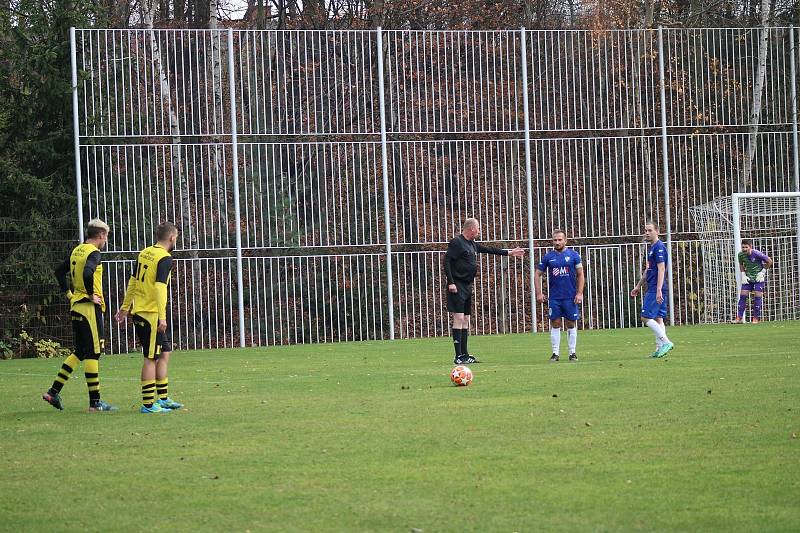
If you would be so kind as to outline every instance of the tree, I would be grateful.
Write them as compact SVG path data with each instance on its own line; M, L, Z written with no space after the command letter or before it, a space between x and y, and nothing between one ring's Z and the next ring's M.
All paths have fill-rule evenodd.
M745 162L742 168L742 174L739 184L739 188L748 187L751 181L752 166L758 141L758 134L761 117L762 97L766 73L766 64L770 30L768 26L770 11L770 0L761 0L761 24L759 44L757 72L754 82L750 118L750 124L748 130L748 145Z
M40 311L50 303L56 287L51 270L69 245L65 238L77 238L71 103L69 26L87 26L101 19L90 0L57 0L47 3L31 0L16 0L0 11L0 196L14 218L0 218L0 229L5 245L0 250L0 338L18 334L20 327L31 327L25 322L44 315Z

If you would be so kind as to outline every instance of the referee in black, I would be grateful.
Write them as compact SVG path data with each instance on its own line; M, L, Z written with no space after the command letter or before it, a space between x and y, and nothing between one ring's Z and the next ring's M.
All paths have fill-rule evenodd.
M523 257L526 252L521 248L515 248L511 250L500 249L484 246L474 241L480 233L480 222L473 217L465 221L461 234L450 240L445 257L445 271L448 285L447 302L447 307L452 317L452 334L455 352L454 364L461 364L480 363L480 361L468 353L467 346L469 323L472 307L473 282L478 269L477 254L482 253L518 257Z

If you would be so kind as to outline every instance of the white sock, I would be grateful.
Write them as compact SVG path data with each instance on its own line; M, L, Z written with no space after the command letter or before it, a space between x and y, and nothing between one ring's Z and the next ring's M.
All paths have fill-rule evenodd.
M568 329L568 343L569 351L570 355L576 353L577 339L577 327Z
M665 327L663 326L657 321L653 319L649 319L644 323L655 333L657 343L663 344L669 342L666 332Z
M560 352L560 348L561 328L551 328L550 334L551 340L552 352L558 356Z

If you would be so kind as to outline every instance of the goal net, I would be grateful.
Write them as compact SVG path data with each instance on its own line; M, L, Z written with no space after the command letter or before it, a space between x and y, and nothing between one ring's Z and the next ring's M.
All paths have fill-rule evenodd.
M741 248L742 238L751 240L754 248L768 255L774 262L773 267L767 271L762 313L762 320L787 320L800 318L800 215L800 193L736 193L729 197L720 197L711 202L690 208L701 242L702 266L701 285L697 298L707 322L727 322L735 316L741 281L736 257ZM749 320L752 305L749 301L745 317Z

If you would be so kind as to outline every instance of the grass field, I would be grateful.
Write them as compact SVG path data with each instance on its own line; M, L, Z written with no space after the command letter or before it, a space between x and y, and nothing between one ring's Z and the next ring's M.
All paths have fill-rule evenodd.
M470 348L486 361L473 367L476 380L466 389L449 385L452 345L444 339L174 353L171 368L171 396L187 405L185 410L160 416L138 414L140 356L106 356L101 362L103 398L121 407L120 413L87 414L83 374L77 371L62 393L67 410L58 412L39 399L61 363L55 360L0 361L3 413L0 428L0 531L250 530L319 531L585 531L589 530L798 531L800 522L800 322L670 328L676 348L664 361L644 358L653 348L649 329L580 332L580 363L549 363L549 336L541 334L470 338Z

